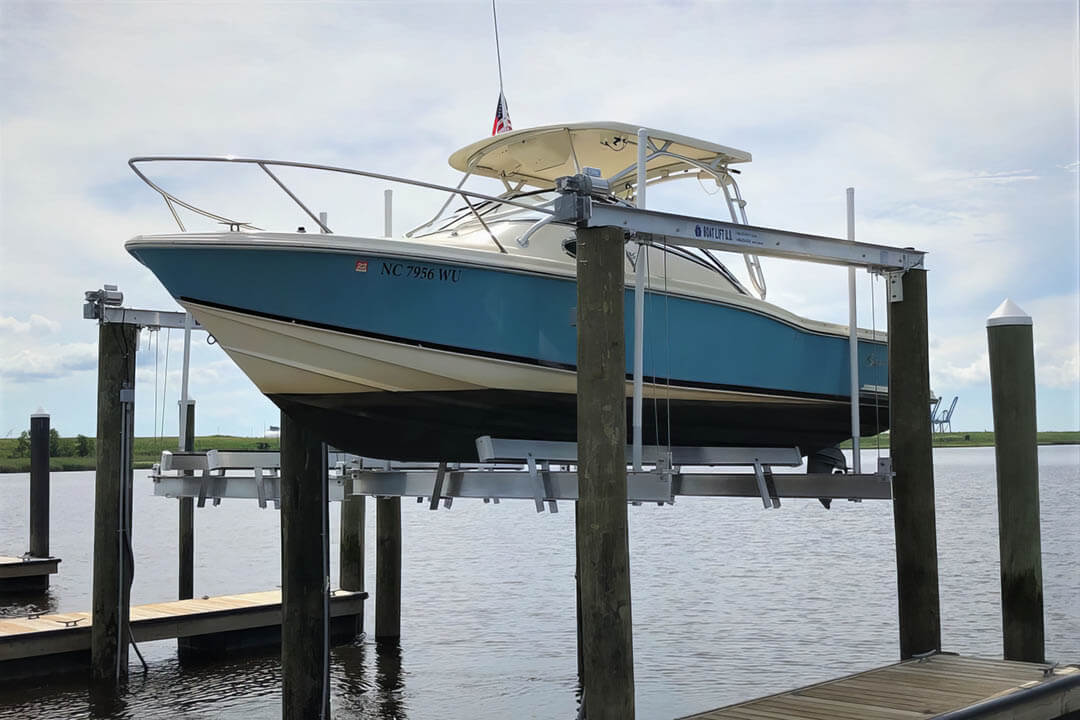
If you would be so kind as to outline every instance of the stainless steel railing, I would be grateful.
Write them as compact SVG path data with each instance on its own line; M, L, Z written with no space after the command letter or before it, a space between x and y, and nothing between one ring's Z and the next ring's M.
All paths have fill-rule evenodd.
M473 191L391 175L337 166L291 161L229 156L140 156L129 159L128 165L141 180L162 196L174 219L182 232L187 232L176 207L180 207L230 227L262 230L250 222L232 219L199 207L179 198L150 179L138 166L142 164L157 162L235 163L259 166L293 202L327 234L333 231L269 168L290 167L357 176L429 189L448 193L451 197L459 196L479 223L484 227L501 252L506 253L505 249L469 199L475 199L513 206L553 216L555 212L549 208Z

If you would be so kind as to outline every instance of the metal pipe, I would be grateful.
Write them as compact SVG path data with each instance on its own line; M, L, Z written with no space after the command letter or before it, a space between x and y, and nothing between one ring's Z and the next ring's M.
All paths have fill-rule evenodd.
M638 242L635 264L634 308L634 331L632 423L632 464L635 471L640 471L642 467L643 374L643 343L645 272L647 249L645 245ZM638 129L637 153L637 185L635 193L637 207L644 210L646 206L647 152L648 138L646 129Z
M392 237L393 190L388 188L384 190L384 237L388 238Z
M849 331L849 351L851 407L850 412L852 437L853 473L861 474L860 440L861 436L859 393L859 369L858 354L856 272L854 266L848 266ZM850 187L846 189L847 201L847 239L853 242L855 238L854 188Z
M309 217L319 225L321 231L325 233L331 233L330 229L270 170L264 163L257 163L285 193L296 202Z
M320 226L320 232L326 233L328 215L326 211L320 211L318 218Z

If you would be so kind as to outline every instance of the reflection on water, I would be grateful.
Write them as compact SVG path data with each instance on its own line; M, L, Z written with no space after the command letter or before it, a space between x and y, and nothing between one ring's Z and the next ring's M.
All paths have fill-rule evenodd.
M786 501L779 511L762 511L759 500L679 500L674 507L630 507L635 673L639 719L669 718L891 662L897 656L895 571L890 503L836 503L827 511L816 501ZM561 513L537 515L525 501L491 504L457 502L450 511L403 503L402 637L399 645L364 639L332 650L331 699L335 717L424 720L439 718L574 718L577 708L573 507L563 503ZM46 718L245 720L280 716L280 666L276 651L196 663L179 663L174 640L141 644L150 668L144 676L133 653L128 689L117 705L91 707L86 680L76 677L0 686L0 719L36 720ZM951 651L1001 657L993 449L952 449L935 452L943 643ZM1047 655L1068 663L1080 660L1080 568L1074 548L1080 547L1080 447L1040 448ZM278 516L252 502L228 502L196 511L196 595L215 595L275 588L280 582ZM89 609L93 473L57 473L52 478L53 552L64 559L47 595L0 600L0 613L15 614ZM135 604L170 600L176 591L176 502L153 497L144 473L138 473L134 502ZM0 554L25 551L27 475L0 476ZM331 513L332 568L337 569L337 508ZM368 548L374 547L374 520L368 519ZM372 603L368 603L365 627L373 628ZM375 587L370 562L367 586Z

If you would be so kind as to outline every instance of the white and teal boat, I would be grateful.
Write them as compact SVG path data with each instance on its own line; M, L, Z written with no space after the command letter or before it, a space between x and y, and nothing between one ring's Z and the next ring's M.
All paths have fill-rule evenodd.
M318 429L332 445L363 455L408 460L475 461L477 436L572 441L576 435L576 360L574 227L548 221L557 178L587 171L610 181L612 203L632 203L636 192L637 126L614 123L587 123L516 130L483 140L453 153L449 163L466 176L497 178L505 192L485 199L469 198L455 211L450 200L431 221L399 238L333 234L273 172L283 166L384 177L342 168L246 158L134 158L130 165L165 198L179 224L184 208L230 225L229 231L139 235L125 245L202 324L259 389L291 416ZM805 456L851 437L848 328L804 318L765 301L761 269L752 258L747 263L753 295L715 255L696 249L652 245L648 251L644 330L644 442L694 446L798 446ZM139 168L150 160L250 163L263 168L324 232L270 232L195 207L156 185ZM681 179L717 185L735 222L746 222L733 166L750 161L750 153L663 131L649 130L648 185ZM859 330L860 415L864 434L889 426L885 336ZM633 318L633 252L626 263L627 409L630 414Z

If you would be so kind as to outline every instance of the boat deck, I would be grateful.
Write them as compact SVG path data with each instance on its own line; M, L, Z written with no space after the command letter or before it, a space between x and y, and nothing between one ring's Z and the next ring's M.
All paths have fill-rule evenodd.
M883 720L986 718L1018 720L1051 720L1080 710L1080 667L981 659L944 654L918 660L911 660L790 691L689 716L683 720Z

